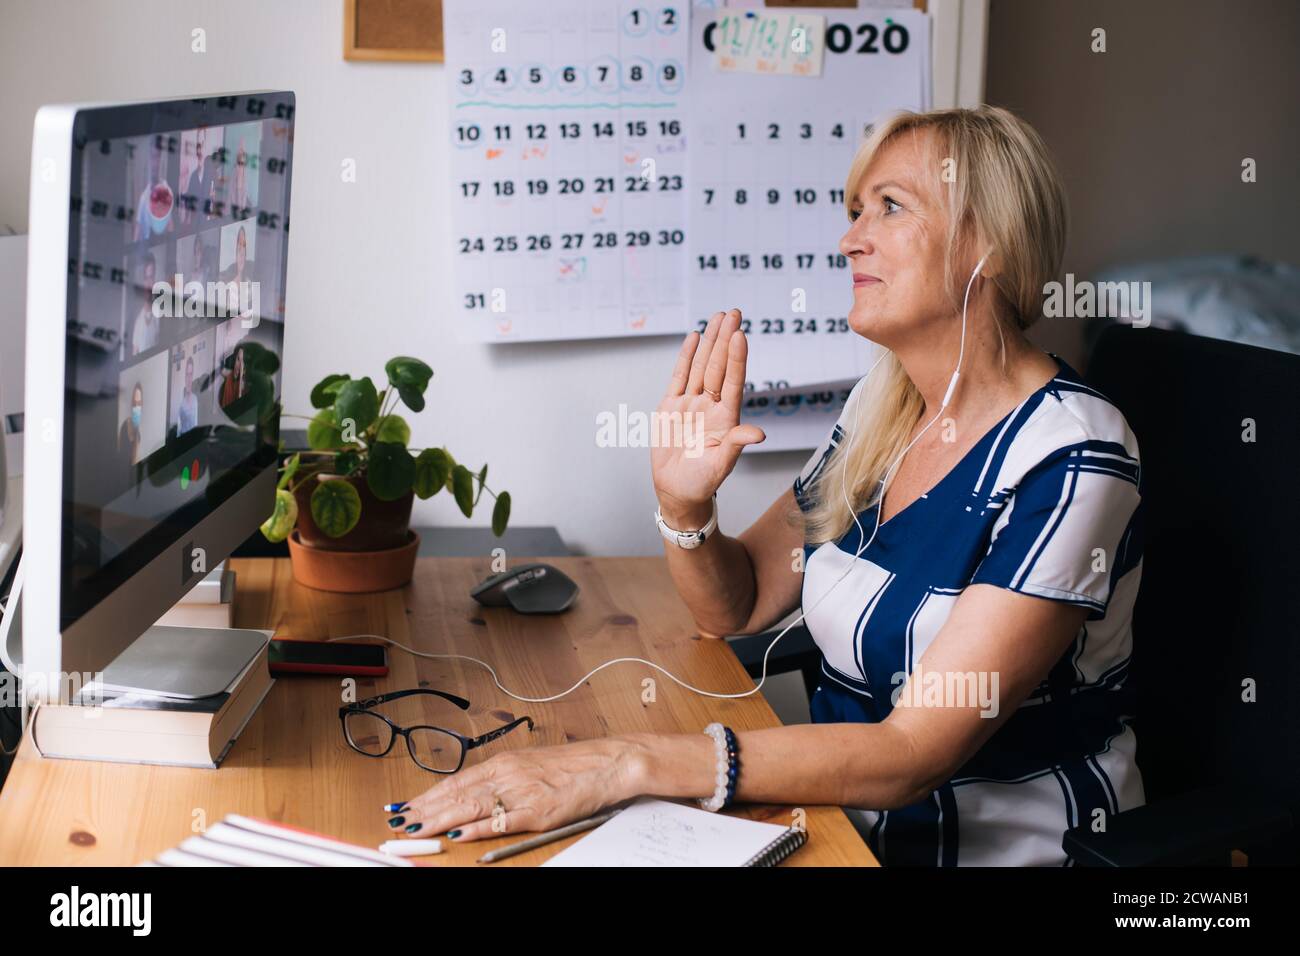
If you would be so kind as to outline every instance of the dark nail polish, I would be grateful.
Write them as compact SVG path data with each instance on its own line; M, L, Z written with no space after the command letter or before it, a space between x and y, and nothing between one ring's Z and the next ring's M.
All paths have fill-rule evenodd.
M388 819L388 826L395 828L403 824L405 820L404 816L396 816Z
M447 836L450 839L454 839L460 836L462 831L459 829L448 831Z
M395 802L388 805L387 809L391 812L396 813L401 813L407 808L407 804L404 802Z
M422 828L422 824L418 823L414 823L405 827L405 832L409 833L413 833L417 832Z

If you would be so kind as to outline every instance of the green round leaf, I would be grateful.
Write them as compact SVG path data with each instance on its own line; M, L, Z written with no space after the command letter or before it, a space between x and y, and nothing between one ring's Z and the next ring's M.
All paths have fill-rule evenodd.
M330 374L321 380L312 390L310 396L310 401L313 408L326 408L334 403L337 393L342 384L350 380L350 376L346 374Z
M400 398L408 407L417 412L422 411L425 406L424 393L434 371L424 362L413 357L398 356L386 363L385 369L391 386L397 389Z
M445 486L449 492L454 492L453 477L457 464L453 456L444 449L440 449L446 457L447 465L447 470Z
M389 442L405 446L409 444L411 433L409 425L400 415L388 414L380 422L374 439L379 442Z
M337 400L338 393L347 382L351 380L347 375L345 377L329 384L322 389L322 393L331 403Z
M499 537L504 533L509 519L511 503L509 492L502 491L497 496L492 515L492 530L494 535Z
M377 442L370 447L366 478L369 489L381 500L396 500L412 489L415 472L415 461L403 444Z
M473 505L473 474L462 465L456 464L453 469L451 478L452 484L452 491L457 504L464 515L468 517L472 515Z
M354 434L359 435L375 421L379 412L378 394L373 383L368 376L359 380L348 381L340 387L334 406L337 423L342 427L350 418L353 423Z
M349 449L341 452L335 456L334 463L330 470L336 475L351 475L361 464L361 456L357 451Z
M337 538L347 534L359 521L361 513L361 501L358 492L348 481L338 479L320 481L310 500L310 509L314 522L327 536Z
M325 450L338 447L342 444L342 435L336 421L333 409L325 408L320 410L307 426L307 438L309 447L314 450Z
M443 488L449 480L452 464L449 456L443 449L433 448L423 450L415 460L415 475L413 485L416 495L423 499L427 499Z
M423 410L425 406L425 402L423 390L417 389L413 386L404 385L398 387L398 392L401 399L405 404L415 412L419 412Z
M419 359L403 356L397 356L386 363L385 368L390 384L399 388L408 385L422 394L433 374L432 368Z
M298 507L296 499L292 493L284 489L280 489L276 491L275 506L272 514L259 528L268 541L277 543L285 540L292 531L296 523L298 515Z

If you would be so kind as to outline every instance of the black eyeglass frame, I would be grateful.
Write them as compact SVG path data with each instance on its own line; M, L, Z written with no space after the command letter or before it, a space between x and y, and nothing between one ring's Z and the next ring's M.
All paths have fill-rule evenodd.
M527 723L530 733L534 728L534 720L528 716L520 717L501 727L472 738L467 737L454 731L434 725L414 725L410 727L402 727L383 714L371 709L377 705L415 695L428 694L444 699L465 711L471 706L469 701L454 695L433 689L422 688L391 692L339 707L339 715L345 740L352 750L366 756L380 758L389 755L398 736L405 738L409 755L415 764L426 771L443 774L454 774L462 768L468 752L503 736L522 724ZM441 770L425 766L416 756L410 737L410 732L423 729L440 732L458 740L461 745L460 755L456 768L451 770ZM384 721L392 731L388 745L382 753L372 753L360 749L351 739L346 722L349 715L356 713L368 713Z

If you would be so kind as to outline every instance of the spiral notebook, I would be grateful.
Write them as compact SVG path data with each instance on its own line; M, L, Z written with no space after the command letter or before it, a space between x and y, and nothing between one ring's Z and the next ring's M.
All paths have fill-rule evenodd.
M806 831L707 811L661 800L643 799L628 806L616 816L547 861L543 866L602 867L767 867L776 866L808 840Z

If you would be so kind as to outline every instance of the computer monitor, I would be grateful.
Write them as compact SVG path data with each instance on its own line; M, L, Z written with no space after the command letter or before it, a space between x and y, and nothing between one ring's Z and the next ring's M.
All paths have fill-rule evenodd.
M0 400L0 595L4 594L4 585L12 562L16 557L20 542L22 518L22 499L23 363L23 350L25 339L25 299L27 239L25 235L0 236L0 288L8 293L0 299Z
M295 100L292 92L274 91L120 104L46 106L39 110L34 125L28 256L22 649L25 686L39 676L49 699L58 688L127 661L145 666L138 682L119 672L117 681L182 697L206 693L225 667L240 671L263 641L212 643L209 658L192 660L196 683L187 683L185 660L170 660L160 672L158 660L184 643L186 656L203 657L191 633L183 643L151 626L217 563L227 557L272 511L276 478ZM148 644L146 660L122 652Z

